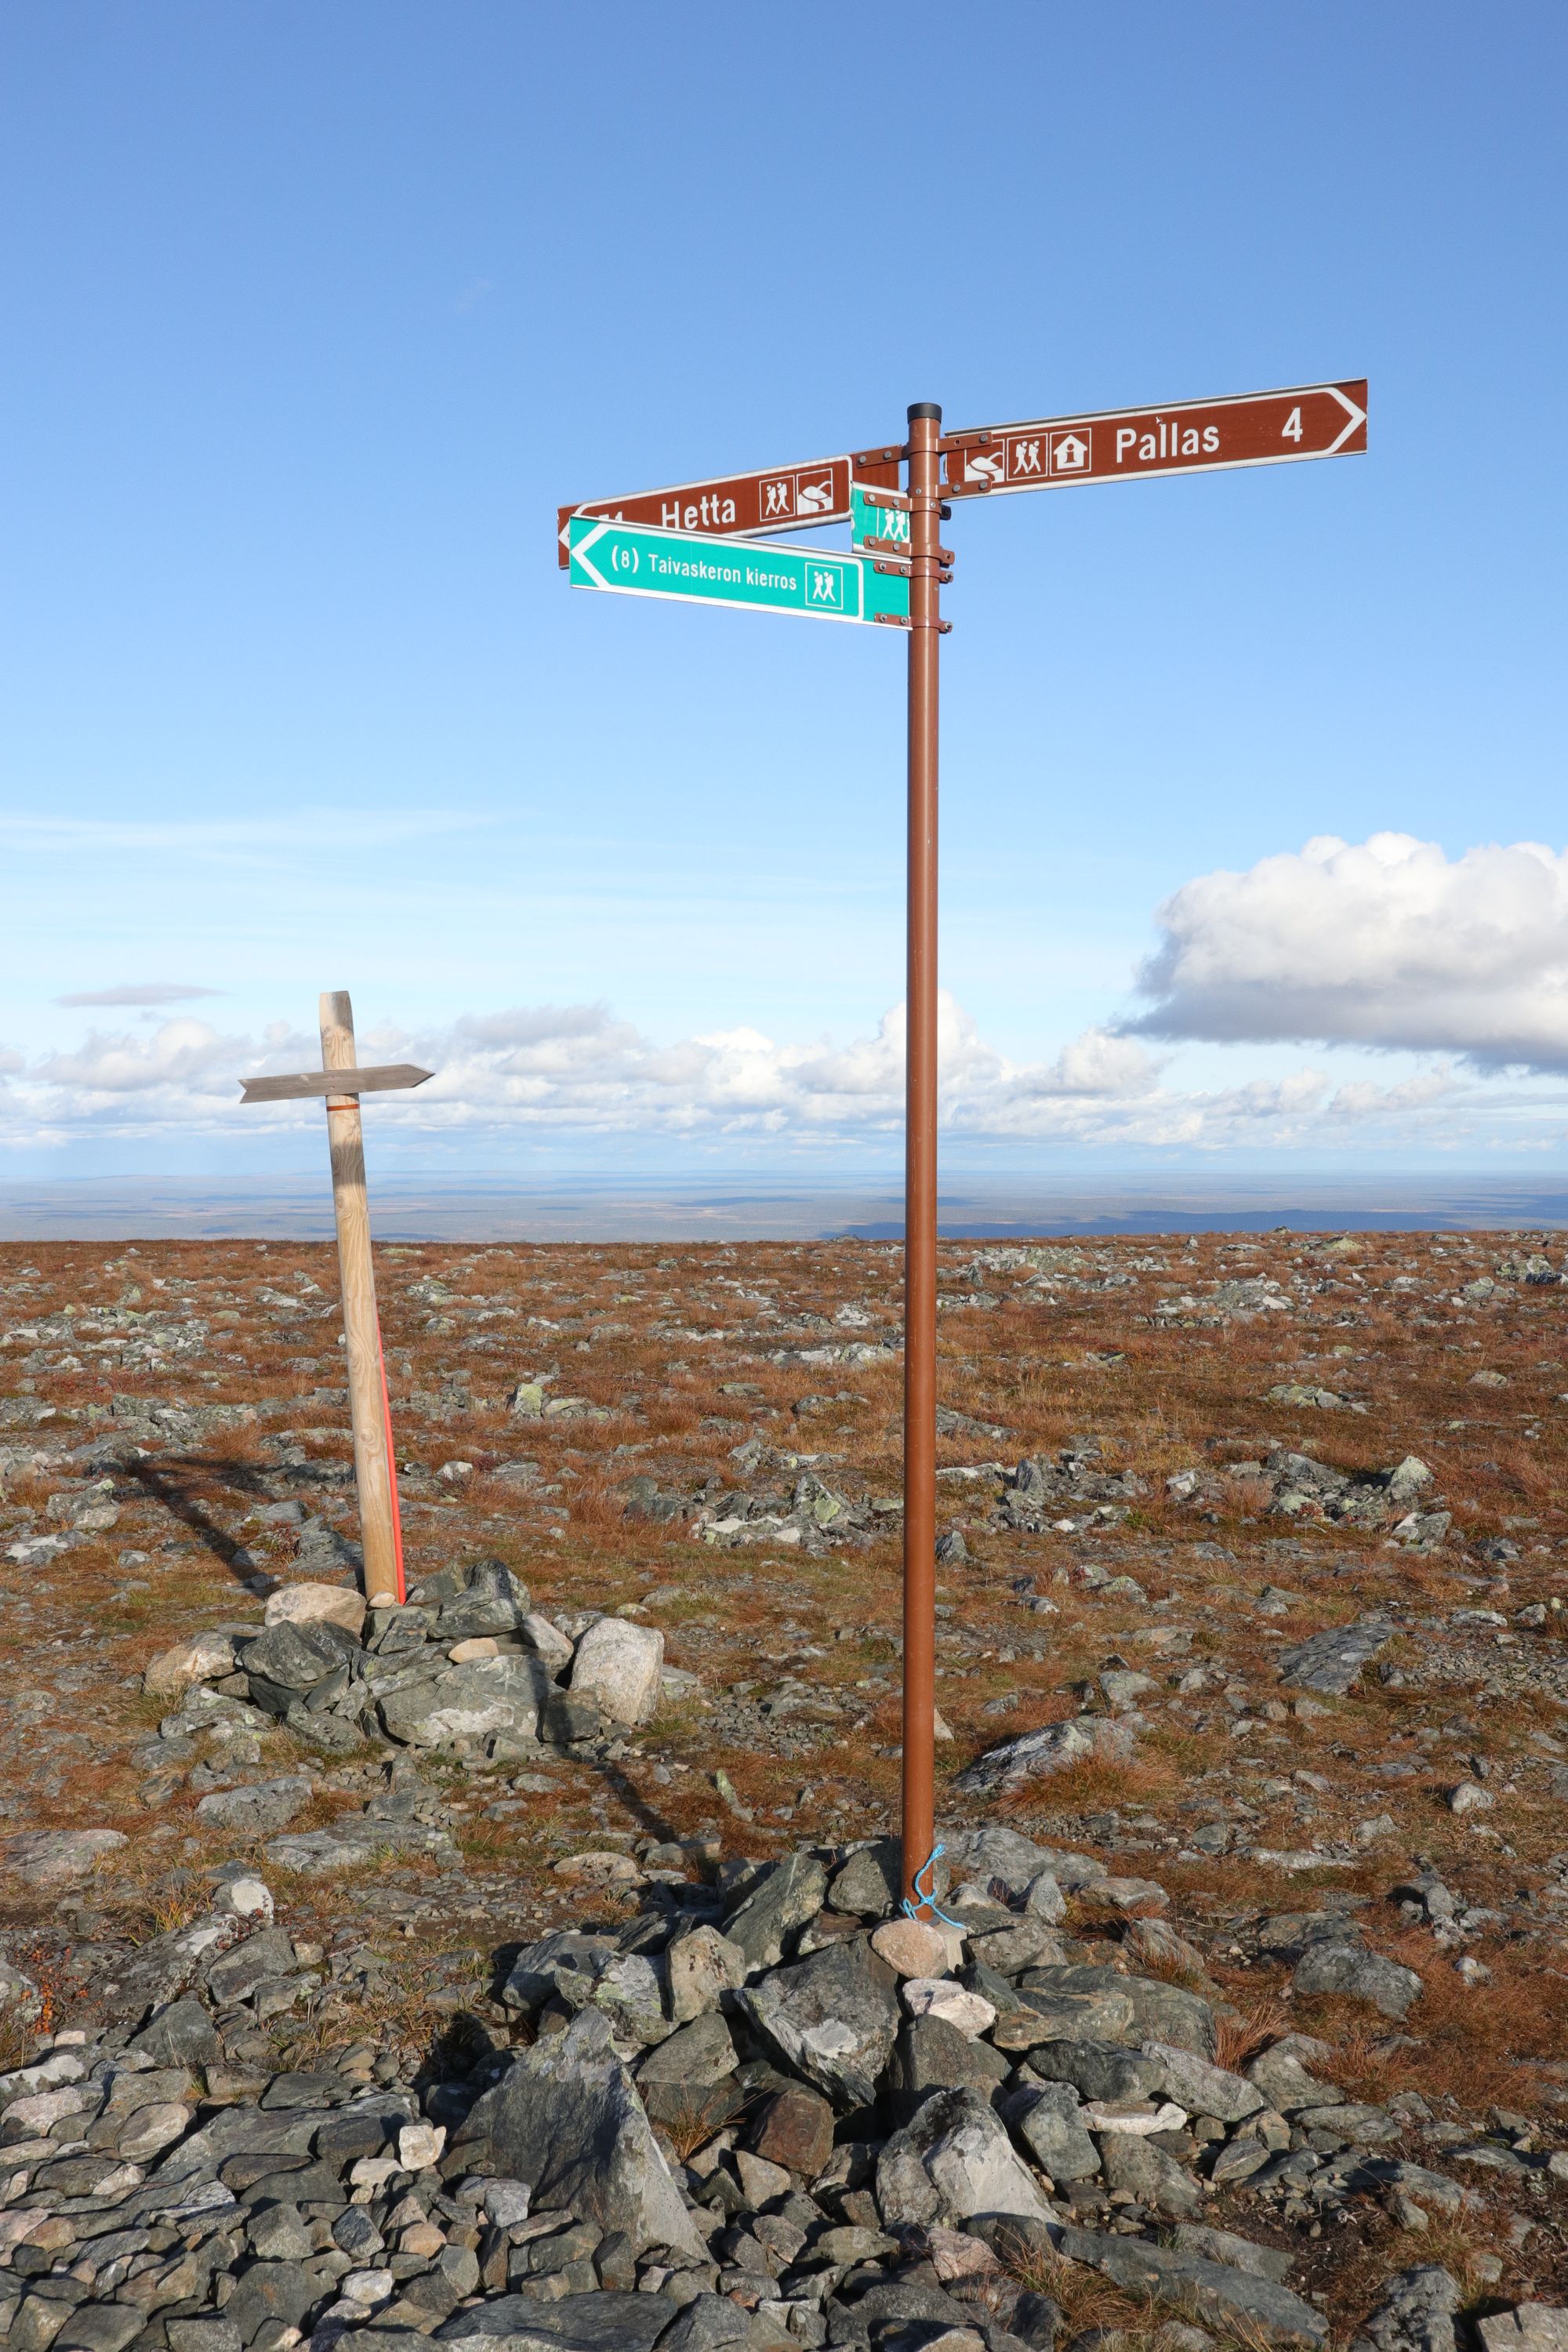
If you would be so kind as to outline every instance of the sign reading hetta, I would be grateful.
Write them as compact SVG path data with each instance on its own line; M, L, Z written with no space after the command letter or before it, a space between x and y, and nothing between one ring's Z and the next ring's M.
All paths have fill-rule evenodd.
M1141 478L1152 474L1248 467L1365 452L1368 383L1359 380L1146 409L1115 411L973 429L942 437L946 463L945 497L953 498L994 492L1066 487L1073 483Z
M866 557L758 543L721 544L701 536L575 515L569 521L570 583L573 586L792 613L840 622L907 624L910 605L908 569Z
M569 560L568 526L574 516L588 516L714 536L747 537L844 520L849 517L852 481L896 488L902 447L892 446L808 463L697 481L618 498L592 500L557 509L558 562L565 569Z

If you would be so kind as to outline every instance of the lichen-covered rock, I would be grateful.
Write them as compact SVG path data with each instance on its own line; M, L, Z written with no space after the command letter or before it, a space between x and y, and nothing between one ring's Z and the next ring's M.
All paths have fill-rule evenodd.
M788 2064L813 2083L842 2110L867 2105L875 2098L900 2028L895 1974L858 1938L829 1945L801 1962L775 1969L737 1998L749 2021Z
M1068 1720L1018 1736L984 1753L952 1784L960 1794L1002 1795L1087 1759L1118 1763L1131 1760L1135 1740L1130 1723L1099 1717Z
M206 1631L184 1639L152 1659L142 1673L142 1687L149 1695L178 1701L192 1685L221 1678L235 1670L235 1645L232 1636L216 1631Z
M499 2084L482 2095L454 2137L472 2156L472 2168L528 2182L536 2210L555 2205L596 2223L605 2231L624 2231L635 2253L658 2243L699 2258L703 2250L626 2070L614 2051L608 2021L598 2011L588 2007L562 2032L544 2037L519 2057Z
M595 1705L607 1720L632 1727L652 1722L661 1696L665 1636L658 1629L617 1617L602 1617L590 1625L578 1642L569 1684L574 1695Z
M456 1664L384 1694L380 1702L381 1721L390 1737L411 1746L441 1748L484 1740L500 1732L520 1739L532 1739L552 1687L546 1667L534 1656L506 1654Z
M886 2143L878 2160L875 2192L885 2228L954 2224L979 2216L1009 2214L1043 2221L1050 2218L1050 2208L1037 2182L1012 2146L1007 2130L988 2104L972 2089L938 2092L924 2102L908 2125Z

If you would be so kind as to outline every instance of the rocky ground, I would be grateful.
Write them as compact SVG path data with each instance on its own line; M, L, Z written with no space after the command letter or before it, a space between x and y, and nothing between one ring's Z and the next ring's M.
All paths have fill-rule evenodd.
M938 1927L898 1916L890 1848L899 1766L899 1253L883 1245L382 1250L377 1254L412 1586L406 1611L367 1614L359 1600L333 1258L321 1247L232 1244L0 1248L0 2328L19 2352L262 2352L490 2336L525 2347L859 2345L972 2352L1149 2340L1165 2352L1348 2341L1373 2352L1563 2352L1568 2337L1568 1721L1560 1434L1568 1407L1563 1249L1554 1236L1271 1236L943 1249Z

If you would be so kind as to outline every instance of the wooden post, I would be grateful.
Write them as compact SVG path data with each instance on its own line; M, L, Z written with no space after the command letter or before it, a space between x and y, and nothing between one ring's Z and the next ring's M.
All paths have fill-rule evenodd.
M370 1234L360 1104L358 1095L327 1096L326 1103L365 1591L373 1607L393 1606L399 1601L392 1476ZM355 1045L351 998L346 991L321 994L320 1011L323 1066L329 1070L355 1068Z

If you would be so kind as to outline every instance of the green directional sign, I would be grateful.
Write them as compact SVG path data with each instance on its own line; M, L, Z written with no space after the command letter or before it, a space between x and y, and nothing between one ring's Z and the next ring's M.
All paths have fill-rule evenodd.
M871 489L857 481L850 484L851 544L858 549L873 541L886 551L889 542L907 554L911 548L909 497L902 492Z
M573 516L568 522L569 577L572 586L788 613L845 623L907 622L910 610L910 580L900 572L879 570L873 558L739 541L585 516Z

